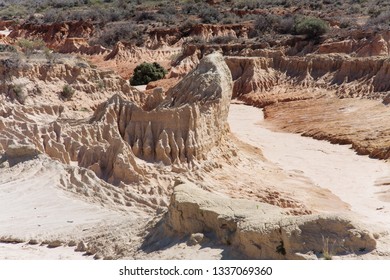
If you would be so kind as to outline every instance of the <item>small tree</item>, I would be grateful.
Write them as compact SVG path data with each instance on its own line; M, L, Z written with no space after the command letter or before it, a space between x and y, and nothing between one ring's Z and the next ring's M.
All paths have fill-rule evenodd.
M162 67L162 66L155 62L153 63L146 63L144 62L136 67L134 71L134 73L131 79L130 80L130 84L134 86L139 85L143 85L149 83L149 82L159 80L163 78L167 74L167 70Z
M295 30L297 34L305 35L310 39L316 39L327 32L328 28L328 26L326 22L318 18L308 17L307 17L300 19L296 20L295 26Z

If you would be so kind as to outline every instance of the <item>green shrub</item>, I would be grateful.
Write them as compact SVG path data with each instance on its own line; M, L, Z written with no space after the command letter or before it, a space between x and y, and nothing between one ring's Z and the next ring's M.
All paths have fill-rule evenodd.
M328 28L328 26L326 22L318 18L308 17L304 17L304 18L296 20L295 27L295 32L298 34L305 35L310 39L316 39L327 32Z
M37 40L19 39L17 43L18 45L27 56L28 54L28 56L35 52L40 50L43 51L46 49L46 46L44 41L42 40Z
M16 100L21 104L25 104L25 103L27 96L25 92L24 93L24 89L23 85L19 84L16 84L11 87L11 94L10 96L12 100Z
M260 36L261 35L266 32L268 32L275 29L279 24L281 20L282 19L278 16L270 14L265 14L267 15L259 15L256 19L254 23L254 28L257 32Z
M155 62L153 63L146 63L144 62L136 67L134 71L134 73L131 79L130 80L130 84L134 86L139 85L143 85L149 83L149 82L159 80L163 78L167 74L167 70L162 67L162 66Z
M73 96L75 92L75 91L71 86L66 84L67 85L64 85L60 95L63 100L70 100Z
M15 47L11 45L1 44L0 45L0 52L15 52L17 51Z

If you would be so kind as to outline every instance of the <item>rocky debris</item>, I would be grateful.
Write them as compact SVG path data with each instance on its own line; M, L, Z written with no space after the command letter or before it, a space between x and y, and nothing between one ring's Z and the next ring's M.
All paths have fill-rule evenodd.
M15 244L23 243L26 242L22 239L17 237L9 236L0 236L0 243L4 243Z
M36 245L40 243L36 240L36 239L32 239L27 243L30 245Z
M322 215L290 216L286 214L285 210L274 206L262 203L240 199L233 199L203 190L191 183L185 183L175 187L165 222L165 231L171 234L187 234L202 233L210 236L215 235L215 241L232 246L249 258L258 259L303 259L305 254L316 254L320 257L324 252L327 242L333 242L331 255L339 255L369 252L375 249L376 242L371 233L363 229L354 222L346 218L335 215Z

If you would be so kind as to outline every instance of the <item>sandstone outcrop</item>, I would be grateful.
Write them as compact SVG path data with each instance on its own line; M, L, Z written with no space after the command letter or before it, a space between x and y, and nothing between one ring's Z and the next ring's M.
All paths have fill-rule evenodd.
M175 235L180 234L188 235L200 233L213 238L216 242L231 246L248 258L259 259L302 259L308 254L316 255L320 257L324 254L324 250L329 249L331 254L338 255L369 252L376 248L376 242L371 233L349 219L335 215L309 215L297 217L289 216L283 209L267 204L241 199L232 199L216 193L211 193L202 189L191 183L182 183L175 187L167 214L165 218L163 227L166 232ZM326 242L330 243L333 248L326 248ZM153 235L149 241L153 243Z

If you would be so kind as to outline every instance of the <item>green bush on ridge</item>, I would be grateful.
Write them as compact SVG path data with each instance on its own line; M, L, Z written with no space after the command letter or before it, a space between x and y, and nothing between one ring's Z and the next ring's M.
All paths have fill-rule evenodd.
M144 62L136 67L134 71L134 73L131 79L130 80L130 84L134 86L140 85L144 85L152 81L154 81L162 79L167 74L167 70L162 67L162 66L155 62L153 63L148 63Z
M304 18L296 20L295 27L295 29L294 27L296 33L302 35L306 35L308 39L316 39L327 32L328 30L328 26L326 22L318 18L308 17L304 17Z

